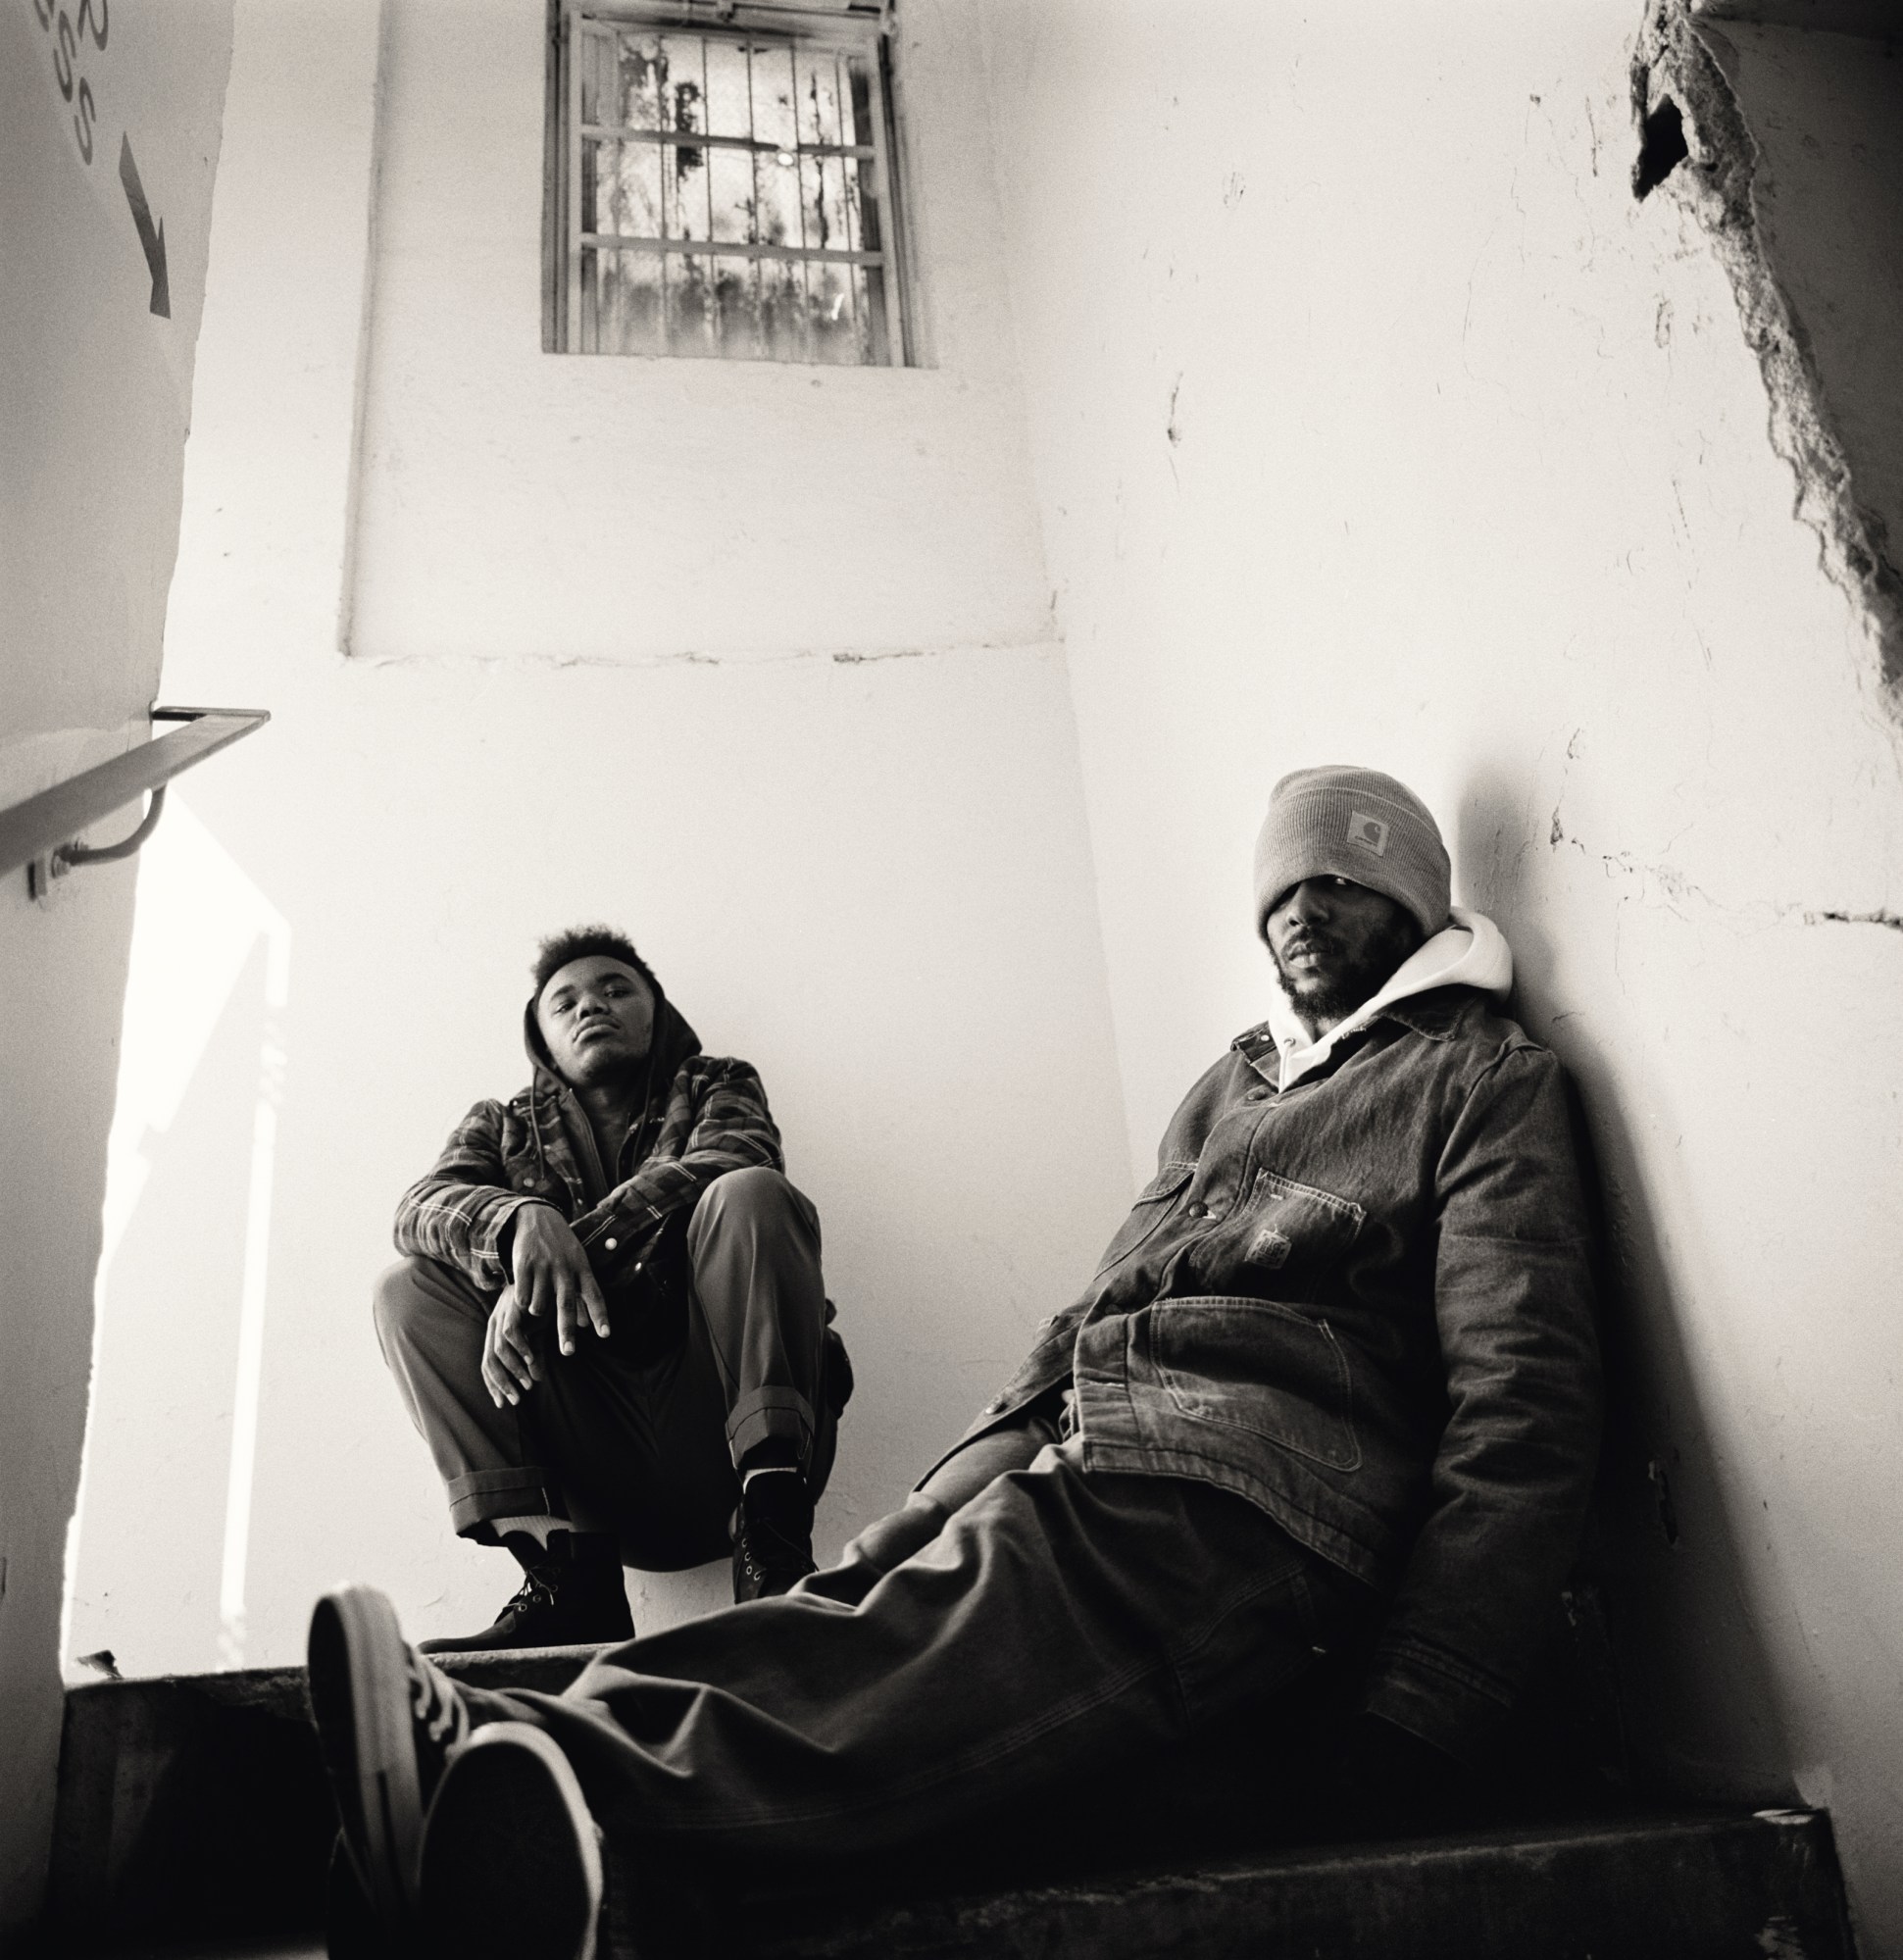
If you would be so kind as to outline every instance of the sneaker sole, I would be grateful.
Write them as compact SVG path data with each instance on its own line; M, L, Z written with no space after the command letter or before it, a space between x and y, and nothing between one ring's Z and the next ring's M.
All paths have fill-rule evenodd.
M322 1596L313 1612L308 1648L309 1690L321 1744L345 1839L375 1911L387 1927L401 1922L414 1904L423 1827L411 1711L408 1662L396 1616L387 1598L371 1587L351 1586Z
M451 1760L431 1805L422 1847L418 1919L426 1954L440 1960L594 1960L603 1884L598 1833L571 1765L552 1737L526 1723L484 1725Z

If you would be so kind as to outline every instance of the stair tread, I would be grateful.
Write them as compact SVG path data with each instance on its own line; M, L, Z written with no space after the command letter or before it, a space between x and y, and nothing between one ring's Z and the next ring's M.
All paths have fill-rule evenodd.
M1849 1960L1828 1818L1815 1812L1606 1811L1402 1843L1291 1843L1301 1801L1263 1811L1261 1762L1252 1760L1235 1784L1146 1782L1139 1790L1100 1789L1108 1814L1061 1838L1057 1825L1081 1812L1084 1794L983 1845L929 1846L929 1860L803 1868L781 1883L750 1860L742 1885L730 1861L699 1885L675 1854L646 1882L639 1854L611 1853L601 1960L658 1960L718 1950L760 1960L1138 1960L1276 1951L1380 1954L1383 1960L1535 1960L1672 1954L1676 1960L1759 1960L1766 1951ZM69 1691L54 1866L56 1909L66 1933L116 1960L314 1960L333 1820L309 1719L302 1668L83 1684ZM445 1670L469 1684L559 1691L582 1669L593 1648L445 1657Z

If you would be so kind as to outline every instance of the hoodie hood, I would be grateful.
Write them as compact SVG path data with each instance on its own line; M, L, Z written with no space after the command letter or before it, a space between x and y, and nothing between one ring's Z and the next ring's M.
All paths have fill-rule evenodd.
M1489 918L1463 907L1453 906L1449 925L1422 944L1370 999L1313 1043L1278 981L1271 998L1268 1023L1280 1062L1279 1086L1283 1089L1323 1065L1340 1041L1365 1028L1384 1010L1402 999L1448 985L1469 985L1501 999L1512 985L1513 962L1508 941Z
M644 1077L642 1110L633 1133L630 1163L637 1164L646 1156L665 1110L668 1092L681 1064L702 1050L698 1035L651 975L643 976L654 997L654 1020ZM546 1100L553 1100L563 1121L587 1131L587 1120L576 1102L572 1085L557 1071L540 1032L535 1014L536 996L530 996L524 1009L524 1043L533 1071L530 1094L531 1112Z

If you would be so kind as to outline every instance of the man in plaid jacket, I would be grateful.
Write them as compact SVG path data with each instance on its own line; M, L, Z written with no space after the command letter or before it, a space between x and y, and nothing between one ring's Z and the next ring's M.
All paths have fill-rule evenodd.
M509 1549L526 1573L521 1588L484 1632L423 1643L432 1651L522 1647L624 1639L632 1632L621 1568L684 1569L732 1551L735 1599L780 1594L811 1570L813 1502L826 1483L850 1375L824 1291L816 1209L784 1177L780 1142L758 1073L743 1060L710 1057L627 938L605 928L579 928L543 942L524 1022L532 1081L507 1103L484 1099L460 1123L431 1171L402 1196L394 1230L401 1260L377 1283L375 1317L384 1355L444 1480L457 1532Z

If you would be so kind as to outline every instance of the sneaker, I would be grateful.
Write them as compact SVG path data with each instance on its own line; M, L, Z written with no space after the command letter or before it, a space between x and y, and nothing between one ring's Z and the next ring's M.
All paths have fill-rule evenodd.
M526 1533L507 1533L503 1541L524 1568L525 1581L489 1628L469 1635L436 1638L420 1643L420 1651L426 1654L509 1650L580 1644L607 1644L632 1638L633 1627L616 1543L607 1534L576 1534L552 1533L547 1548Z
M733 1532L732 1586L735 1602L785 1594L803 1578L817 1569L812 1553L811 1538L815 1507L803 1476L797 1470L773 1470L755 1473L745 1483Z
M430 1808L422 1848L418 1920L424 1952L431 1960L593 1960L603 1888L600 1836L569 1761L550 1735L525 1723L502 1722L481 1728L449 1765Z
M469 1713L460 1693L444 1675L403 1642L393 1608L383 1593L354 1585L323 1596L313 1612L308 1648L310 1699L346 1851L376 1920L387 1930L401 1929L414 1906L424 1815L452 1753L470 1736Z

